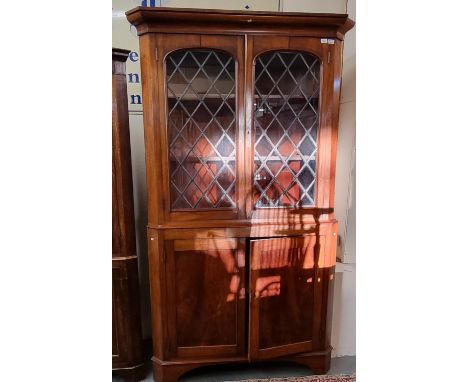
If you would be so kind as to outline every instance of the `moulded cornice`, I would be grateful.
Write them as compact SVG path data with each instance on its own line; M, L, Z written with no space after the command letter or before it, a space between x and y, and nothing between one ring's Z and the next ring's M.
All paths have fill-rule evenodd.
M228 34L258 34L297 35L338 38L343 39L346 32L350 30L355 24L346 14L316 13L237 11L156 7L158 8L138 7L126 12L127 18L137 29L139 35L152 32L163 33L204 33L213 34L217 33Z

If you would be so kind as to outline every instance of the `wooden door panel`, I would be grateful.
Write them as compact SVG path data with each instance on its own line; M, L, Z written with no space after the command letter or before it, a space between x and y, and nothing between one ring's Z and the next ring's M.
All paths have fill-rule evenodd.
M262 359L313 350L318 340L318 331L314 325L318 299L317 288L320 281L317 277L317 269L323 261L324 253L323 236L317 241L315 236L306 236L255 240L251 242L250 284L251 294L251 325L250 330L251 342L250 353L252 358Z
M245 341L244 319L245 311L245 260L243 246L239 244L238 239L197 239L193 240L176 240L167 242L166 249L168 254L169 302L171 318L169 322L173 352L178 357L187 356L234 355L243 353Z

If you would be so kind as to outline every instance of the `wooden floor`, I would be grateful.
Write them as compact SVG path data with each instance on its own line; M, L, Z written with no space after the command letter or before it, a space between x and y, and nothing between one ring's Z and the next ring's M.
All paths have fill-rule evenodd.
M311 375L312 372L306 367L292 363L273 363L268 363L213 366L195 370L188 373L179 380L181 382L203 382L226 381L231 381L260 378L277 378L295 376L302 376ZM327 374L333 375L354 373L356 370L356 356L345 356L347 357L332 358L331 363L331 369ZM153 377L150 363L148 366L147 377L142 381L147 382L153 382ZM112 382L122 382L120 378L113 376Z

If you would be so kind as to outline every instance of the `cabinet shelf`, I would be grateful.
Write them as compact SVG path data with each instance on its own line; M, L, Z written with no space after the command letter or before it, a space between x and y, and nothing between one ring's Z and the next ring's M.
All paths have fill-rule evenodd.
M261 161L263 162L267 160L270 161L285 161L289 158L288 162L289 161L305 161L302 157L298 155L295 155L290 157L286 156L268 156L270 157L264 156L255 156L254 160L257 161ZM315 160L315 155L310 157L309 156L308 160Z
M235 156L212 156L208 157L186 157L183 162L197 163L206 162L210 162L235 161ZM177 162L177 160L173 158L170 158L170 162Z
M293 99L294 100L304 100L304 96L300 95L293 95L287 96L285 97L279 94L272 94L267 97L265 96L261 96L257 94L255 94L254 97L256 99L261 99L265 98L270 99L285 99L287 98L289 100ZM310 99L319 99L319 95L315 96L317 97L313 97Z
M199 157L195 157L191 156L184 159L184 162L212 162L231 161L235 161L237 157L233 156L219 156ZM289 162L294 161L304 161L304 158L298 155L290 157L286 156L268 156L270 157L262 156L255 156L253 161L260 161L264 162L268 160L269 161L284 161L288 160ZM309 162L310 161L316 160L315 155L308 158ZM175 158L171 157L169 162L178 162Z
M196 94L185 94L182 98L182 94L178 95L170 95L169 94L168 99L172 100L181 99L184 101L198 101L199 99L203 99L218 100L222 101L225 99L235 99L235 94L198 94L198 98Z
M190 101L197 101L201 98L202 99L218 100L229 99L235 99L237 95L233 94L198 94L198 98L196 94L186 94L182 96L182 94L178 94L174 95L168 95L168 99L172 100L179 99ZM265 99L263 98L272 99L285 99L285 97L279 94L272 94L267 97L262 97L256 94L254 97L256 99ZM299 100L304 101L304 96L300 95L295 96L290 96L286 98L289 100ZM316 97L312 97L311 99L316 100L320 99L318 94Z

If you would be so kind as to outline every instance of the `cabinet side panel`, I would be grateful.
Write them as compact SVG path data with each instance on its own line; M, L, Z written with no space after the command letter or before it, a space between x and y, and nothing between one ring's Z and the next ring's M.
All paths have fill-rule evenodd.
M328 256L329 260L328 265L326 269L328 270L327 279L328 280L326 313L323 319L325 328L324 329L325 336L324 341L324 348L331 346L331 332L332 328L333 308L334 289L335 281L336 247L337 249L338 223L334 223L331 229L331 233L329 237L329 252Z
M156 36L153 34L146 34L140 37L140 48L142 80L143 111L145 142L146 174L147 185L148 213L148 222L149 226L158 224L162 220L163 202L163 196L161 184L161 171L160 136L159 132L160 126L159 118L160 112L158 104L159 98L158 90L160 87L161 80L157 62L158 55L156 41Z
M330 184L329 207L335 207L335 185L336 165L339 119L339 114L341 90L342 58L343 42L337 39L332 52L334 69L333 70L333 104L332 126L331 147L331 154L330 161L331 159L330 174Z
M166 313L167 306L166 299L166 270L163 262L164 253L162 234L159 230L148 229L148 258L149 264L150 286L151 309L152 325L153 355L162 360L169 352L169 347L167 329L168 325Z

